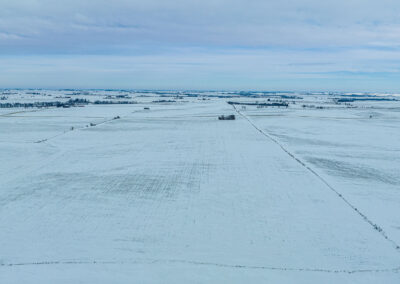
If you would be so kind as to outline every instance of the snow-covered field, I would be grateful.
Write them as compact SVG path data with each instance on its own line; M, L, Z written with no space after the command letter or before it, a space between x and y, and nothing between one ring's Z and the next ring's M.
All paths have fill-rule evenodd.
M226 101L247 102L265 102L267 97L256 98L226 94L203 93L174 100L177 94L129 93L127 100L134 100L137 104L86 105L82 107L56 108L0 108L0 283L323 283L400 283L400 129L400 101L393 95L394 101L357 101L345 104L334 103L333 97L342 95L309 94L290 99L288 108L229 105ZM31 102L57 100L73 91L43 91L34 95L18 90L7 94L7 100L1 102ZM81 99L100 100L115 93L103 91L71 95ZM234 121L218 121L220 114L237 114ZM158 100L172 100L166 103L154 102Z

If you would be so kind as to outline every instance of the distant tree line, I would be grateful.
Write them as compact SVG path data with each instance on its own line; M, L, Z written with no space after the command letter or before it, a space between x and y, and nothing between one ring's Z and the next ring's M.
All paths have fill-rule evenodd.
M86 105L90 103L87 99L81 99L77 98L79 99L71 99L65 102L57 101L43 102L23 103L19 102L9 103L2 103L0 104L0 108L31 108L38 107L36 108L49 107L67 107L79 105Z
M338 103L344 102L348 102L365 101L396 101L395 99L391 98L372 97L371 97L363 97L359 98L338 98L333 100Z
M18 102L10 103L0 103L0 108L33 108L56 107L70 107L86 105L91 104L90 100L77 98L75 99L69 99L69 100L65 102L57 101L39 102L25 103ZM138 102L130 101L102 101L98 100L93 102L93 104L99 105L108 104L135 104Z
M103 101L99 100L97 100L92 103L98 105L111 104L137 104L137 102L135 101L117 101L101 100Z
M151 102L155 103L172 103L177 101L174 100L155 100Z
M255 103L249 102L239 102L229 101L226 103L233 105L250 105L266 107L275 107L273 106L282 107L288 107L288 102L284 101L279 101L266 103L262 103L254 102Z

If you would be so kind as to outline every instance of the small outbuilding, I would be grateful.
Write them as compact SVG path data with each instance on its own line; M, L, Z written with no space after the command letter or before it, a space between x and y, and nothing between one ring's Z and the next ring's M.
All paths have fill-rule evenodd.
M222 115L217 118L220 120L235 120L235 115L230 115L224 116L226 115Z

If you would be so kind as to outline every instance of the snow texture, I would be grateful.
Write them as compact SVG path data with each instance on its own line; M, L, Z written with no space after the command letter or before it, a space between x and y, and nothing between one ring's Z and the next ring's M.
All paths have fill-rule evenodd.
M134 93L129 94L138 104L86 105L82 107L58 108L0 108L0 283L313 283L400 283L400 101L394 96L395 101L355 101L350 104L338 104L328 94L296 94L287 108L228 105L226 101L247 102L265 102L266 98L236 96L227 98L225 93L201 93L196 96L182 94ZM21 90L8 94L7 101L52 101L70 91L41 91L36 95ZM119 92L93 91L74 95L93 101ZM220 121L217 116L235 114L236 121Z

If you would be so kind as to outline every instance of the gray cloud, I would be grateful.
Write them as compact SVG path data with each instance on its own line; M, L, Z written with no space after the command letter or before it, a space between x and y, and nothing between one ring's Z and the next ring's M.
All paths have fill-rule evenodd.
M102 45L106 50L122 44L128 45L145 43L175 45L248 46L272 46L313 47L366 45L373 46L400 45L399 33L400 29L400 2L391 0L375 1L368 0L326 1L307 0L297 1L220 0L164 1L158 0L136 1L114 0L80 1L72 0L63 2L47 0L22 0L16 1L2 0L0 14L0 31L4 34L25 34L27 47L41 41L43 49L50 42L53 50L57 42L61 52L63 45L73 42L76 47L92 45L95 50L97 45ZM2 37L2 41L11 41L15 39Z
M0 64L7 69L0 82L2 86L10 86L17 82L17 76L32 74L29 82L41 84L50 77L57 76L64 79L68 74L68 80L54 80L62 84L68 81L68 86L82 85L80 77L93 84L100 81L116 86L121 85L134 87L138 85L151 87L155 77L166 86L172 86L164 78L183 82L179 87L202 86L203 82L222 87L234 84L238 86L262 86L262 82L304 79L305 74L322 74L318 78L325 77L329 74L349 74L353 72L398 72L397 62L400 58L400 2L396 0L317 0L285 0L277 1L255 0L174 0L170 1L160 0L73 0L65 1L43 0L2 0L0 6ZM131 85L129 78L142 78ZM194 74L197 79L189 78L186 73ZM395 88L394 79L389 84Z

